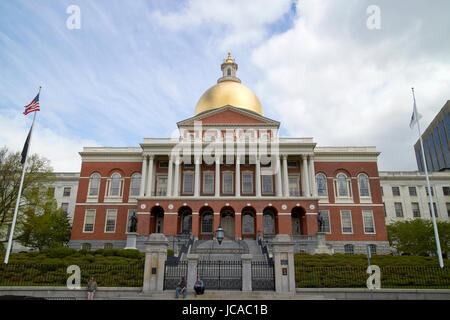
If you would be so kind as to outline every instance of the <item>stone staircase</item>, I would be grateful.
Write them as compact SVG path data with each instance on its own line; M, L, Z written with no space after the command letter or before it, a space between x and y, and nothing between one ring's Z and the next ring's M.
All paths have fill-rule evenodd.
M265 256L261 252L259 247L256 241L251 239L246 239L244 240L223 240L221 244L218 244L217 240L199 240L195 241L189 253L198 254L200 260L210 260L215 261L219 260L232 261L237 261L241 260L241 254L252 254L252 261L265 261Z

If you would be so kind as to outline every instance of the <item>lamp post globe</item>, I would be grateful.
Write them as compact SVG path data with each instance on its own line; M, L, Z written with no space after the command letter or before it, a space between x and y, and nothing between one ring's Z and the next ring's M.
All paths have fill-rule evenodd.
M224 231L222 227L220 225L216 231L217 237L217 241L218 239L219 245L220 245L224 238Z

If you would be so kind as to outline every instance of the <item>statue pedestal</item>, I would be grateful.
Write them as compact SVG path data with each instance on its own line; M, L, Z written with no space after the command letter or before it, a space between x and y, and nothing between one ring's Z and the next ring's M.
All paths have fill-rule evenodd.
M325 233L323 232L317 232L316 237L317 235L318 243L316 250L315 248L314 254L330 254L330 255L334 253L334 251L333 249L329 249L325 241Z
M127 233L127 241L125 249L137 249L136 246L137 233Z

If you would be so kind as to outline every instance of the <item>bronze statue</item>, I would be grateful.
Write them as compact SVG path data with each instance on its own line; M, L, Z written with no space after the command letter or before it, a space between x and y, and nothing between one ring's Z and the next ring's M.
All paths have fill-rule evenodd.
M135 212L133 212L133 213L130 217L129 233L130 232L136 232L137 228L137 217Z

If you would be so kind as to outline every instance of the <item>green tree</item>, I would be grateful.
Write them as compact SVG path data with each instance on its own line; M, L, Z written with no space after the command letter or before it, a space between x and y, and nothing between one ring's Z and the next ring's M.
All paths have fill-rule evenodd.
M7 241L9 228L12 223L14 213L14 209L16 204L22 171L21 156L20 152L12 153L5 147L0 150L0 240ZM32 205L33 189L47 190L47 185L55 181L55 176L48 160L35 154L28 157L27 162L27 166L22 189L22 194L16 223L16 227L20 228L25 218L24 211ZM18 232L14 232L14 239L17 239Z
M421 219L412 219L414 220L398 221L391 225L387 225L388 237L391 246L397 249L398 252L413 255L426 256L432 254L436 254L436 245L432 221ZM450 236L450 223L446 222L437 222L441 248L443 252L449 252Z
M38 188L33 188L30 192L28 200L29 204L24 212L25 219L20 226L18 240L22 245L38 249L59 247L65 244L70 240L71 226L69 218L63 213L61 208L58 209L56 201L53 195Z

